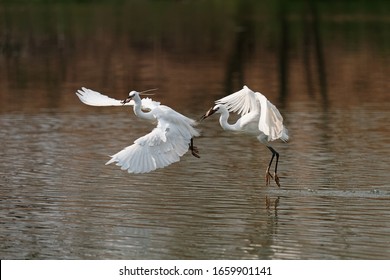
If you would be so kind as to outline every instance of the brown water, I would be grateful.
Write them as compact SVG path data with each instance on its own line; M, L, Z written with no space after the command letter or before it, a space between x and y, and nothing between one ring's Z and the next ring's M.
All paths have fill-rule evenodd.
M212 5L204 15L202 5L181 3L173 4L169 2L129 6L91 6L79 4L37 7L3 6L0 65L0 135L2 147L0 151L0 255L2 259L376 259L390 259L390 145L389 48L389 21L385 14L373 18L370 13L345 15L343 10L331 17L320 13L320 22L305 20L295 14L265 18L261 16L234 16L235 7ZM201 123L202 136L195 140L202 158L185 155L180 162L148 174L134 175L122 171L114 165L105 166L108 156L115 153L152 129L152 125L136 118L130 108L96 108L81 104L74 92L83 85L118 98L124 98L129 91L158 87L159 91L154 98L193 118L202 116L216 99L241 88L243 84L262 92L280 108L291 136L290 143L275 143L274 147L280 154L279 174L282 188L265 186L264 173L270 157L270 152L255 139L227 133L220 128L216 116ZM155 20L140 20L154 5L159 5ZM135 17L127 17L121 10L127 10ZM21 22L16 19L21 15L30 15ZM53 15L42 23L41 15ZM138 28L133 25L133 21L142 22ZM98 21L104 14L106 23Z

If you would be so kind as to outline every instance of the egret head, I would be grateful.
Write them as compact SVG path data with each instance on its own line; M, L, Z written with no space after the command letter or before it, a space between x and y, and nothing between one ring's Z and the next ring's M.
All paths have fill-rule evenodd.
M220 112L221 105L218 104L216 105L215 106L210 108L202 117L201 120L203 120L207 118L215 113L219 113L217 112L221 113Z
M140 94L136 91L132 91L130 92L129 93L128 98L133 98L136 94Z
M140 94L136 91L131 91L126 99L122 101L122 104L124 104L128 103L133 99L136 94Z

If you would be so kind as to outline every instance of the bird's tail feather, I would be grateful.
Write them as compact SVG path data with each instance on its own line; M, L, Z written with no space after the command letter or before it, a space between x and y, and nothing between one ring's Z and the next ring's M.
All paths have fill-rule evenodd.
M287 142L289 140L288 129L284 127L283 128L282 134L280 138L280 139L285 142Z

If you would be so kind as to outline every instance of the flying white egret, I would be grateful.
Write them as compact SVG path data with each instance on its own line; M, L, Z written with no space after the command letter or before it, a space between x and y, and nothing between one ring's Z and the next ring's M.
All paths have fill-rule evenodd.
M179 160L189 149L194 156L199 158L198 150L193 144L193 138L200 135L199 131L194 127L197 123L193 120L179 113L167 106L161 105L157 102L149 98L139 98L144 92L131 91L126 99L122 101L114 99L95 91L83 87L82 90L78 90L76 94L83 103L93 106L115 106L132 105L136 116L153 122L157 122L157 126L148 134L135 140L133 144L116 153L105 165L115 162L122 170L126 170L130 173L144 173L165 167Z
M249 134L257 137L258 140L265 145L272 152L272 156L266 171L266 185L270 185L270 178L274 179L277 185L280 187L279 178L277 174L277 169L279 158L279 154L275 149L270 146L269 142L278 139L280 139L285 142L289 139L288 132L283 123L283 118L278 110L265 96L258 92L254 92L245 86L241 90L215 101L216 105L208 110L204 116L202 116L202 120L210 116L215 113L220 113L221 115L219 121L222 128L227 131L237 132ZM229 112L233 112L242 116L233 124L228 124ZM273 177L270 173L271 165L275 156L276 157L275 169Z

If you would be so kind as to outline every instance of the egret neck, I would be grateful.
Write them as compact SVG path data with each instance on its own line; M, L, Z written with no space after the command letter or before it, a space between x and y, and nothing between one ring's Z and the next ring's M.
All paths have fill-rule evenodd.
M138 92L134 92L134 96L133 97L134 103L133 110L136 116L148 120L155 120L155 119L154 115L150 112L146 112L142 111L142 102Z
M226 107L224 106L220 106L219 109L221 115L220 116L219 121L221 126L224 130L231 131L236 131L238 130L235 123L232 125L228 123L229 113Z

